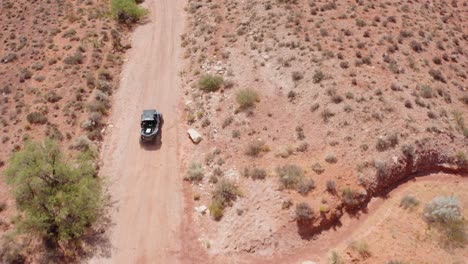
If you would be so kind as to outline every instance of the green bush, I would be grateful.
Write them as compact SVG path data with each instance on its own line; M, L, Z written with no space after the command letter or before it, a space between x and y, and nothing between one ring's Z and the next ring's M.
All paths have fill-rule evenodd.
M12 156L10 164L5 173L7 182L12 188L12 192L22 216L17 224L18 230L25 233L38 235L56 247L59 244L67 246L69 241L78 241L98 219L102 211L102 192L100 179L95 177L96 172L89 155L82 155L78 160L71 163L66 162L56 142L47 139L44 143L30 142L26 144L24 150L17 152ZM76 243L69 244L76 245Z
M257 92L251 89L247 88L248 89L243 89L237 92L236 96L236 100L239 105L239 109L243 110L254 106L255 102L259 101L259 96Z
M126 24L130 24L138 22L141 19L148 14L148 10L138 6L135 0L111 0L111 13L114 18L120 23Z
M216 76L208 74L204 75L203 75L199 81L199 88L204 91L207 92L212 92L216 91L223 85L224 81L222 77L220 76Z

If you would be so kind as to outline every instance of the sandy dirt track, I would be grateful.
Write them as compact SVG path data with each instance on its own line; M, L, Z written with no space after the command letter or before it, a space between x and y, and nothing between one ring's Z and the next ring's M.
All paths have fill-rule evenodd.
M112 209L112 225L110 239L112 246L110 258L92 259L92 263L178 263L180 254L180 228L183 210L182 189L182 180L179 174L178 145L179 145L178 112L179 92L180 38L183 28L183 0L146 0L144 4L150 11L147 23L138 27L133 34L132 45L121 78L120 89L116 92L109 134L105 140L102 153L103 167L102 174L109 178L112 198L115 203ZM164 114L164 123L162 129L161 143L153 146L142 146L139 142L139 123L141 110L158 108Z

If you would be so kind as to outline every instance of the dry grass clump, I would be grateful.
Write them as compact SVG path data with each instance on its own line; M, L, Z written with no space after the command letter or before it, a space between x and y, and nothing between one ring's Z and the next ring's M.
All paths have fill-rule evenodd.
M206 74L201 77L198 84L200 89L206 92L212 92L216 91L220 89L224 82L223 78L220 76L208 74Z
M257 92L249 88L248 88L240 90L236 94L236 100L239 105L239 110L244 110L252 107L256 104L255 103L259 101L259 96Z

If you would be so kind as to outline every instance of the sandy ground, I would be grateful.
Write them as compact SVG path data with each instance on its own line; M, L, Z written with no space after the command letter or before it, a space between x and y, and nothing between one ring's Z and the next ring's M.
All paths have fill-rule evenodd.
M121 77L121 85L115 98L109 134L105 139L102 155L104 163L102 174L109 178L113 204L111 236L112 252L110 258L101 258L92 260L93 263L177 263L180 249L179 239L183 208L182 191L182 180L179 172L178 149L179 142L178 117L179 80L178 76L179 62L179 36L183 29L183 0L147 0L144 5L151 10L147 23L139 27L133 34L132 48ZM161 142L153 146L142 146L139 142L139 120L142 109L158 108L164 115Z

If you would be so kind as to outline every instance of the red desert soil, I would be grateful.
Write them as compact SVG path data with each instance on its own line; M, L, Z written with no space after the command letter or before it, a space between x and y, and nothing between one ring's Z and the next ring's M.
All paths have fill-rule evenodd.
M103 145L102 158L104 162L102 174L109 177L114 205L112 215L114 225L111 230L112 257L103 259L96 259L91 262L98 263L156 263L177 263L180 249L180 226L182 218L182 179L179 173L178 148L180 139L178 104L180 83L178 75L180 51L179 39L183 29L183 0L145 1L150 11L147 23L137 28L133 35L132 48L122 74L120 90L115 94L114 109L111 119L113 126ZM147 147L140 145L138 135L141 110L152 108L160 110L164 116L161 143L154 147Z

